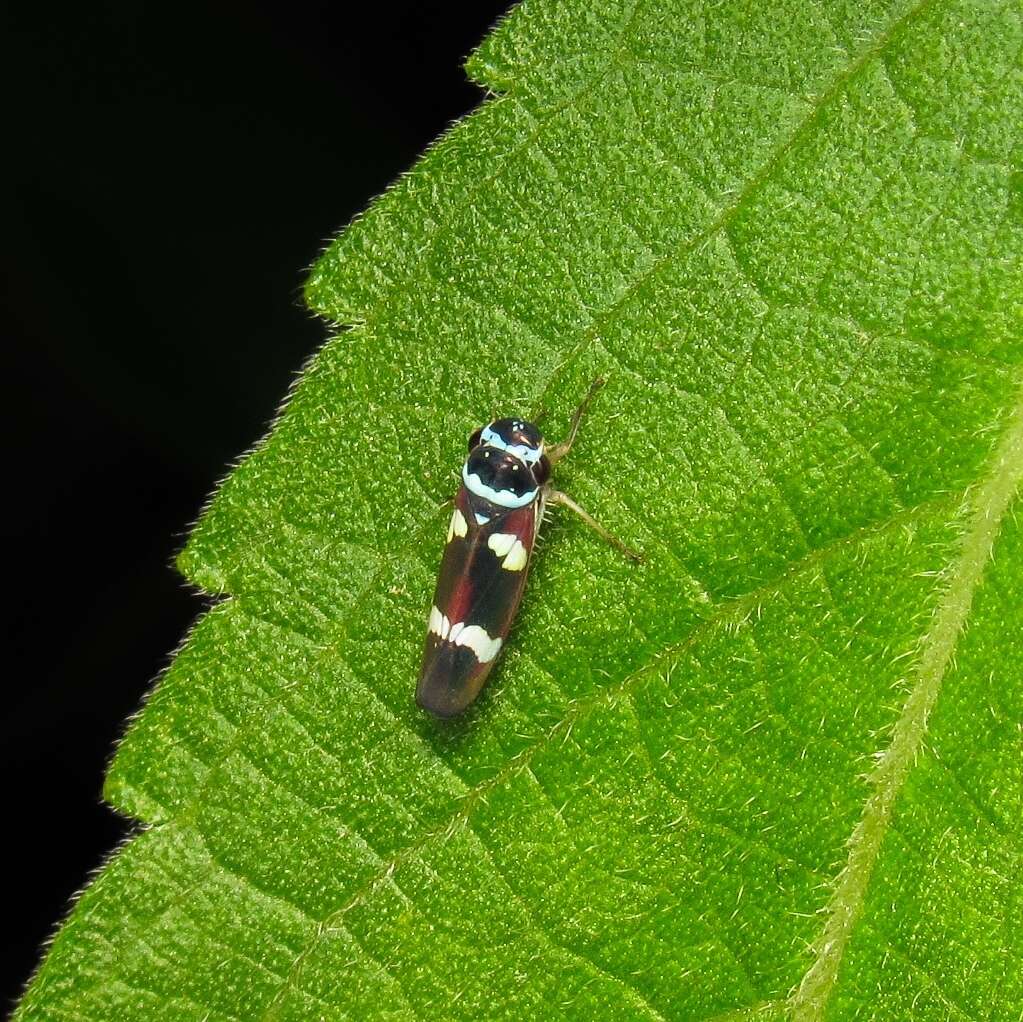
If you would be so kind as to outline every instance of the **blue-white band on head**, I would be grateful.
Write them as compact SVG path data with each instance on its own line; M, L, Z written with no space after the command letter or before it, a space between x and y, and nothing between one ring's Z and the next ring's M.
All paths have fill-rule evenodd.
M515 455L528 464L532 465L539 461L542 455L542 448L536 448L531 446L518 444L509 444L496 432L488 426L484 427L481 433L481 442L487 445L496 447Z
M535 488L520 495L511 490L496 490L486 485L476 473L469 473L465 463L462 470L463 482L472 493L481 498L503 507L510 508L518 508L523 507L535 500L538 492Z

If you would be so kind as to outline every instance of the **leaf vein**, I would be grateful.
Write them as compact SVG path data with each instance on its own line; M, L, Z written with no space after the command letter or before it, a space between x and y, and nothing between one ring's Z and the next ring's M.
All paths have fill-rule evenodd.
M892 735L870 779L871 792L849 841L847 860L829 903L827 920L818 941L814 960L790 998L793 1022L820 1022L835 988L844 954L863 909L873 869L889 826L895 803L921 750L931 712L937 700L945 676L953 664L954 653L1003 520L1013 501L1023 473L1023 386L1011 415L1001 442L994 453L989 473L973 494L970 519L944 593L935 610L920 647L914 681Z

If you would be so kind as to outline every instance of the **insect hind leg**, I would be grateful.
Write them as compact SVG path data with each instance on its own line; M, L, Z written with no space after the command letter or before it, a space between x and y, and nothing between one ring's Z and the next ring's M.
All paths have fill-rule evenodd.
M603 526L569 496L561 491L550 489L546 495L546 499L549 504L560 504L572 511L603 539L635 562L643 562L643 555L628 546Z

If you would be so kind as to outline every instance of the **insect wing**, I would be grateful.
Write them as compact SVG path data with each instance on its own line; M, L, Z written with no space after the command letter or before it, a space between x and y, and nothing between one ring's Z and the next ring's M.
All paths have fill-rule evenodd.
M476 520L471 496L463 486L456 499L430 617L416 699L421 707L442 718L457 715L473 702L494 665L521 601L538 523L538 503L495 514L483 523Z

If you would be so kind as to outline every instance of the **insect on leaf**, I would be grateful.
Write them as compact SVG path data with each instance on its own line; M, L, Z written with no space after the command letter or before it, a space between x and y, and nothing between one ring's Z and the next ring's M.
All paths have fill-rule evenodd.
M222 600L202 618L118 749L106 797L144 825L78 900L17 1011L18 1020L637 1019L672 1020L1018 1019L1023 997L1023 745L1023 535L1016 496L1023 467L1023 83L1021 6L1010 0L747 4L531 0L513 13L470 61L470 74L494 94L328 249L308 281L310 305L342 328L308 369L269 437L223 484L180 559L187 577ZM646 560L633 566L560 512L544 527L520 617L485 693L463 720L443 725L414 707L415 673L466 436L493 415L546 411L543 430L557 439L589 381L608 377L558 482Z

